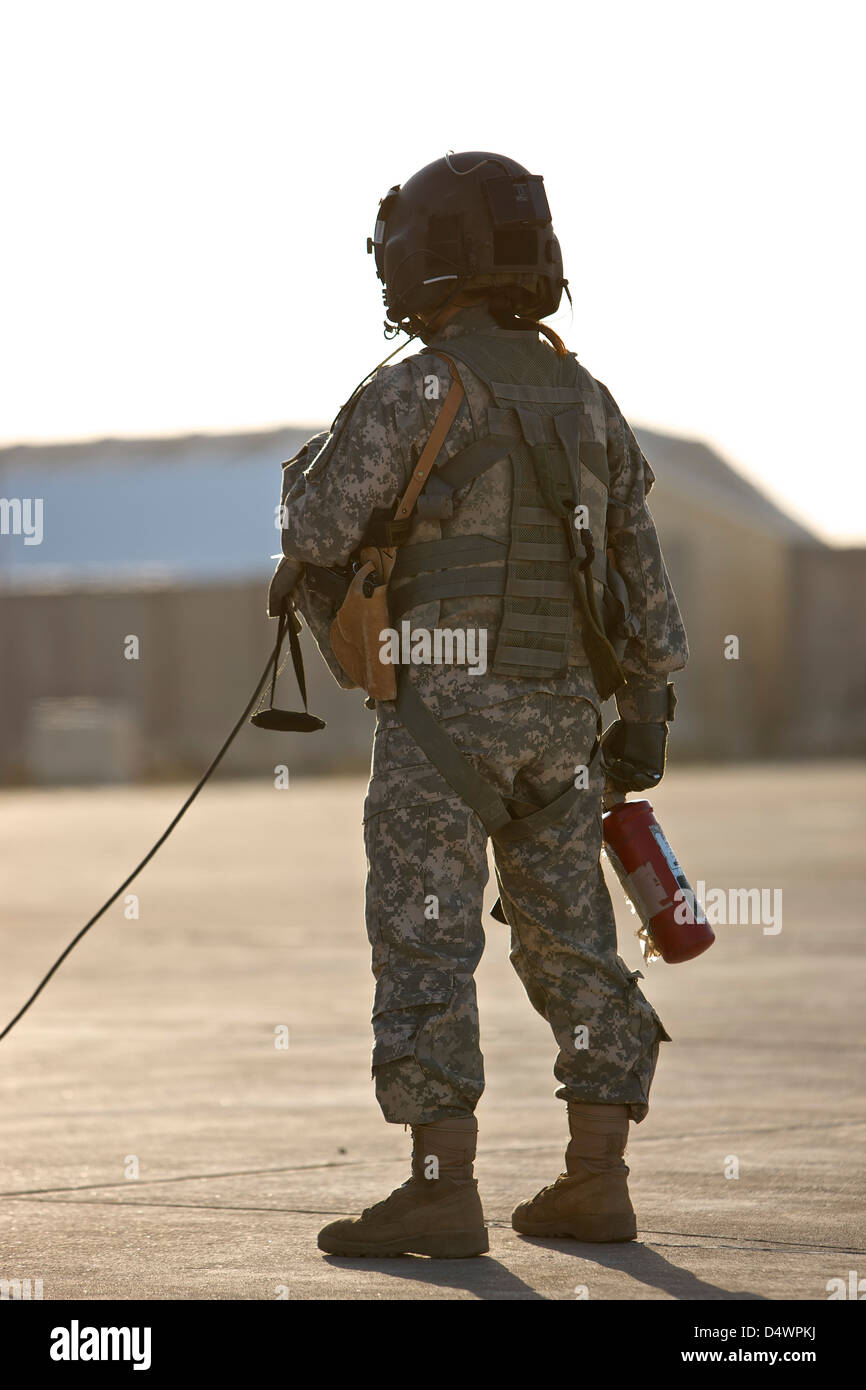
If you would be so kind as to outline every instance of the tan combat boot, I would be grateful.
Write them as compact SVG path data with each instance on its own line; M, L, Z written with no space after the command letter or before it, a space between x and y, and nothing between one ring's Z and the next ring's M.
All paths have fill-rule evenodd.
M477 1138L477 1121L473 1115L413 1127L412 1177L382 1201L364 1211L360 1218L348 1218L329 1223L318 1235L318 1249L333 1255L390 1257L405 1254L419 1254L440 1258L459 1258L483 1254L490 1248L477 1186L472 1174Z
M629 1113L626 1105L596 1104L568 1102L568 1110L571 1139L566 1151L566 1173L531 1199L520 1203L512 1214L512 1226L519 1233L541 1237L567 1236L585 1242L615 1242L635 1239L637 1231L635 1214L628 1194L627 1179L629 1170L623 1160L628 1135Z

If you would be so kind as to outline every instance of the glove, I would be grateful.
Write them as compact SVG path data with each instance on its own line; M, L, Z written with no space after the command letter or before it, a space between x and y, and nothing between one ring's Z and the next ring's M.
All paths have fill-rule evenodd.
M268 617L280 617L283 601L290 596L295 586L302 575L304 567L303 562L283 557L280 562L270 582L267 607Z
M660 781L665 771L665 756L668 728L666 723L643 723L621 719L614 722L603 736L601 743L602 760L607 777L618 789L626 791L642 791L655 787Z

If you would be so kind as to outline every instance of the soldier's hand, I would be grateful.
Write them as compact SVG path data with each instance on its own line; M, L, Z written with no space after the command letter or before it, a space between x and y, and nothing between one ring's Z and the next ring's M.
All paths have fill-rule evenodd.
M655 787L661 781L665 768L665 755L668 729L666 723L641 723L634 721L616 720L602 737L602 760L608 780L624 791L641 791Z
M268 605L267 609L269 617L279 617L284 599L289 597L303 572L304 567L303 562L283 557L280 562L270 582L268 594Z

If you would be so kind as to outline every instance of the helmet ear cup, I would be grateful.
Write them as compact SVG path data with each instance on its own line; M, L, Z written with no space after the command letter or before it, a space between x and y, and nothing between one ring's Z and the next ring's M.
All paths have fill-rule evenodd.
M374 235L367 243L374 255L389 319L397 325L419 313L429 313L461 288L514 286L521 291L521 312L539 319L554 313L559 304L564 284L561 251L553 229L542 176L531 174L514 160L483 152L468 152L439 159L414 175L403 185L394 185L380 203Z

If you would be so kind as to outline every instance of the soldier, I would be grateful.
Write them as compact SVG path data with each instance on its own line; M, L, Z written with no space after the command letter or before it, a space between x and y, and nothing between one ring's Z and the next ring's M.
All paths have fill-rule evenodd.
M383 198L371 242L391 325L422 339L423 350L375 373L335 419L284 468L282 562L271 585L270 613L302 611L340 685L362 684L375 699L377 722L364 822L368 866L366 921L375 979L373 1077L384 1119L413 1129L410 1180L359 1217L332 1222L319 1233L319 1249L333 1254L471 1256L489 1248L473 1167L483 1072L473 974L483 951L482 896L488 875L485 846L492 836L500 900L493 914L511 927L511 964L558 1043L554 1070L570 1121L564 1174L513 1211L513 1227L524 1234L604 1242L634 1239L636 1228L623 1157L630 1122L643 1120L664 1027L617 952L614 915L600 865L602 800L606 774L621 791L654 786L662 775L674 694L667 677L687 662L686 638L646 500L654 475L612 396L541 321L556 310L566 283L542 179L508 158L473 151L436 160ZM601 704L615 693L619 716L602 739ZM381 645L371 661L370 632Z

